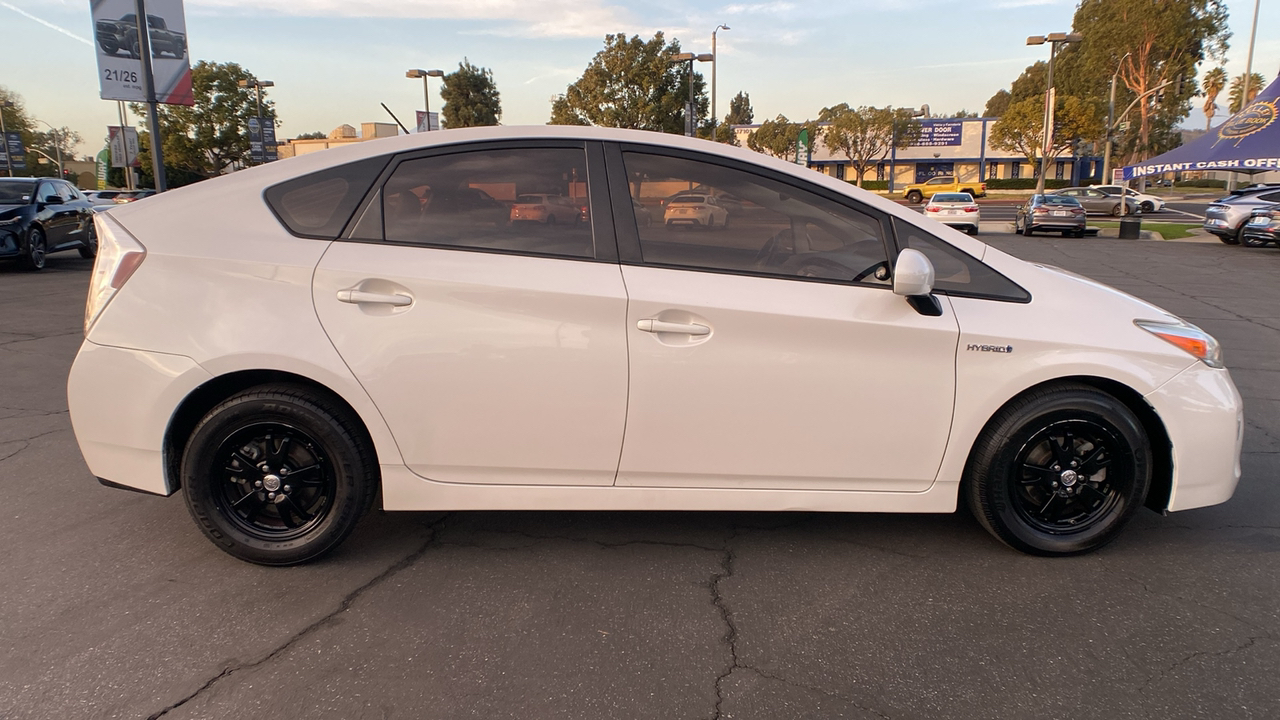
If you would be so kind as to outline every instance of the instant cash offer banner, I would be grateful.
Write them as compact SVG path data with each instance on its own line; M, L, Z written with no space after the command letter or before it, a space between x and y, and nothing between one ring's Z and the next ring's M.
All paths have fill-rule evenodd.
M98 63L101 99L146 102L142 77L140 45L137 29L136 5L134 0L90 0ZM194 105L182 0L147 0L146 7L154 81L157 102L180 105Z

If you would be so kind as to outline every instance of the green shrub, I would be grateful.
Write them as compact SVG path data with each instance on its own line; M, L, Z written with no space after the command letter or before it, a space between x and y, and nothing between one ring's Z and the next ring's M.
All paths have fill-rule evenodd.
M883 181L864 179L861 186L864 189L870 191L885 191L888 187L888 181ZM849 180L850 184L856 184L856 182Z
M995 179L987 180L986 183L988 189L1023 189L1031 190L1035 188L1037 184L1036 178L1026 178ZM1046 189L1057 189L1070 187L1070 180L1046 179Z

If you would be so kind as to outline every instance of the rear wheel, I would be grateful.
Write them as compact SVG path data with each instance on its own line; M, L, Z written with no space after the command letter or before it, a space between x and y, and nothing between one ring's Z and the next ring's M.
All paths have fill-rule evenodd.
M906 198L910 203L917 204L922 202L923 198L922 194L917 191L912 191L907 194Z
M1032 236L1033 232L1032 228L1028 220L1024 220L1022 231L1023 235L1028 237Z
M96 234L96 229L91 222L89 229L89 236L86 245L78 249L78 251L81 257L87 259L95 258L98 250L98 240Z
M335 403L300 386L269 385L240 392L209 411L195 428L182 459L182 479L186 504L201 531L222 550L242 560L265 565L291 565L315 559L332 550L348 536L363 513L371 506L379 478L374 452L358 421Z
M1116 204L1111 210L1111 215L1115 217L1119 217L1123 215L1123 206L1120 204Z
M1145 500L1151 477L1151 449L1142 425L1128 408L1112 396L1086 385L1064 384L1035 391L1010 403L993 418L975 445L965 472L965 492L973 513L983 527L1012 548L1036 555L1072 555L1094 550L1112 541Z

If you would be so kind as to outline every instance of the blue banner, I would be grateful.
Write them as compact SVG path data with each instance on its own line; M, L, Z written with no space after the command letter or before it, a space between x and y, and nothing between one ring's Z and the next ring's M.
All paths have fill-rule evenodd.
M27 166L25 160L26 151L19 132L8 132L4 138L3 147L5 152L0 154L0 171L8 171L10 167L10 158L12 161L12 170L25 170Z

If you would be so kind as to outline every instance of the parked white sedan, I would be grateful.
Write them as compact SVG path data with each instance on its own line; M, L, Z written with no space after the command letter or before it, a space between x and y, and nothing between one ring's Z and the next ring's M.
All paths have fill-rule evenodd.
M722 205L717 198L709 194L685 193L676 196L667 203L664 215L665 226L693 226L707 229L718 228L724 229L728 223L729 214L727 208Z
M1150 304L1059 269L1023 262L849 184L733 146L641 131L541 126L462 129L353 144L219 177L95 216L100 248L90 285L83 344L69 377L70 416L87 465L103 483L163 495L181 492L199 528L219 547L243 560L279 566L314 559L339 545L380 493L386 510L760 510L953 512L962 494L982 525L1007 545L1032 554L1061 555L1091 551L1112 539L1141 506L1176 511L1224 502L1240 477L1241 403L1213 337ZM443 196L470 188L498 197L559 193L587 199L589 221L548 226L471 221L461 212L444 221L388 199ZM731 232L675 234L637 223L634 201L651 207L680 189L703 186L743 201Z
M924 207L925 216L950 226L955 227L971 235L978 235L980 223L980 207L968 193L938 193L931 197Z

